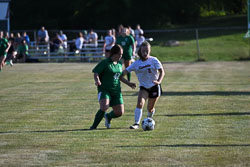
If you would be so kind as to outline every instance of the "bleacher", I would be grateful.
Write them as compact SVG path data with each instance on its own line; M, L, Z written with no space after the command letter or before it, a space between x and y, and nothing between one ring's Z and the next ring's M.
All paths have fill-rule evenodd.
M71 51L70 53L69 48L69 46L65 51L62 47L58 47L60 48L54 52L50 52L50 45L48 44L39 45L35 42L31 42L29 46L29 55L27 59L28 62L35 62L33 61L40 62L88 62L99 61L104 58L103 47L104 40L98 40L98 46L94 48L92 44L84 44L82 49L81 50L77 50L73 52ZM68 44L70 44L74 41L68 41Z

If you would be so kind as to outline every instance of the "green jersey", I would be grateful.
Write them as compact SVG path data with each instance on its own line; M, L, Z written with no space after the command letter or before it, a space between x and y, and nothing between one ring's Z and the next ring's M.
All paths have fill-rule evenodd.
M18 50L19 55L20 54L24 54L28 55L28 45L26 44L22 45L24 44L20 45L19 45L17 50Z
M133 50L132 46L133 46L135 42L133 37L130 35L124 37L123 36L119 36L117 39L116 43L122 46L123 50L123 55L133 56Z
M108 58L103 60L98 64L96 66L92 71L94 73L98 73L102 85L98 86L98 91L103 90L107 90L113 92L121 92L120 80L119 79L122 73L122 64L119 60L116 65L111 59L112 58Z
M8 46L8 40L6 38L2 38L1 40L0 38L0 56L3 56L4 55L6 50Z

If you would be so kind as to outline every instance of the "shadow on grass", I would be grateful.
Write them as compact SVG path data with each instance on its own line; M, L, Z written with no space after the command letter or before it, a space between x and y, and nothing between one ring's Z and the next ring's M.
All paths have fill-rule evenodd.
M44 130L28 131L12 131L0 132L0 136L2 134L15 134L30 133L56 133L71 132L86 131L93 131L106 130L110 130L106 128L98 128L94 130L86 129L77 129L61 130ZM120 128L110 128L113 129L122 129Z
M163 92L162 96L244 96L242 95L246 96L250 96L250 91L198 91L182 92L175 92L171 91L173 92Z
M131 145L125 146L115 146L117 147L126 148L130 148L151 147L149 148L156 147L160 147L177 148L183 147L186 148L200 148L217 147L250 147L250 144L174 144L172 145L145 145L137 146L139 145L133 146L129 146Z
M190 91L188 92L168 91L164 92L163 90L162 96L250 96L250 91ZM124 91L123 94L123 96L138 96L138 92L130 91Z
M157 115L158 116L174 117L185 116L193 117L197 116L195 117L211 116L243 116L248 115L249 117L250 113L250 112L229 112L225 113L213 113L201 114L203 113L199 114L173 114Z

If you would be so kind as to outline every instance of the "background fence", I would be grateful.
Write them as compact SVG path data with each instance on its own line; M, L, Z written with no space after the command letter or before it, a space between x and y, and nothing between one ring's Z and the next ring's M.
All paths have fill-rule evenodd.
M202 28L196 29L192 28L188 29L177 29L155 30L144 30L144 36L147 38L152 38L153 40L151 43L154 49L152 49L152 54L163 61L185 61L208 60L218 60L222 59L229 60L234 60L246 57L249 57L249 41L243 38L246 31L246 27L220 27L218 28ZM103 46L103 40L106 35L107 30L94 30L97 32L99 41L98 47L92 48L86 44L80 52L74 52L58 50L57 52L50 52L49 46L40 46L35 44L37 32L36 30L15 30L14 33L26 31L32 41L29 50L30 58L35 60L36 59L42 62L47 61L65 62L66 61L98 61L103 58L102 48ZM78 33L84 30L62 30L68 36L68 45L72 44ZM51 40L59 30L48 30L50 38Z

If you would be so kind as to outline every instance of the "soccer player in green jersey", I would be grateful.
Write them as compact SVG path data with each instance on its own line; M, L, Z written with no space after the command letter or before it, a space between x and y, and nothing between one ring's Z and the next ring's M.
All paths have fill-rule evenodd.
M96 129L98 125L104 117L105 119L105 126L108 128L112 127L110 123L112 118L117 118L123 115L124 111L123 99L121 91L120 81L121 81L129 86L134 89L136 86L136 84L129 81L122 77L122 64L120 61L121 58L123 53L123 49L118 45L117 44L112 47L110 57L103 60L99 63L97 64L93 70L95 83L98 89L98 97L100 108L96 114L95 117L94 121L91 127L90 128L91 130ZM111 112L107 113L105 112L108 110L109 106L111 106L113 110Z
M7 53L10 47L10 45L7 39L7 34L5 31L5 33L1 31L0 34L0 72L5 64L5 60L7 56Z
M131 65L132 61L132 57L135 55L136 47L134 39L130 34L129 29L126 27L124 27L122 31L122 35L118 37L116 43L122 46L123 50L123 55L122 57L124 61L125 68L126 68ZM131 73L128 73L127 76L127 77L130 82L131 78Z

